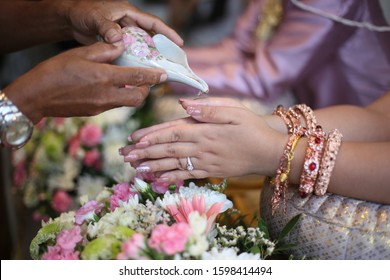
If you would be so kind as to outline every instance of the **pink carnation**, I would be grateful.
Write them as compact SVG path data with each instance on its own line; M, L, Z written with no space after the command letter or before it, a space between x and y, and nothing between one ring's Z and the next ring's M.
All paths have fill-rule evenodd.
M48 251L42 255L42 260L75 260L79 259L79 252L75 251L76 246L82 239L80 226L76 226L69 230L63 230L57 237L57 243L53 246L48 246Z
M129 183L124 182L116 185L113 187L114 193L110 198L110 209L111 211L115 210L115 208L119 207L121 201L124 202L128 201L130 195L135 195L136 193L130 191L130 187Z
M149 246L154 249L158 252L167 254L168 256L173 255L177 253L183 252L188 239L191 233L191 230L189 225L185 223L176 223L169 227L169 226L165 224L158 224L151 234L151 236L148 242Z
M64 212L68 210L73 201L73 200L70 195L66 192L62 190L59 190L54 193L51 203L52 208L56 211L59 212Z
M100 143L102 136L102 132L101 128L91 123L89 123L85 125L80 129L80 139L82 143L90 147L94 146Z
M56 245L57 246L48 246L48 252L44 253L42 256L42 260L78 260L79 258L79 253L78 251L68 252L63 252L60 247Z
M143 257L141 257L142 250L145 249L145 239L143 235L138 233L134 233L129 240L123 243L121 249L122 249L121 253L118 254L117 257L118 260L135 259L146 259Z
M79 225L81 225L85 220L90 219L92 218L94 214L96 214L100 212L104 205L103 204L92 200L93 201L89 201L85 204L78 210L76 211L75 218L75 223Z
M75 226L75 227L69 230L63 230L57 237L57 245L61 248L63 252L67 252L74 251L76 244L82 240L81 231L81 230L79 226Z

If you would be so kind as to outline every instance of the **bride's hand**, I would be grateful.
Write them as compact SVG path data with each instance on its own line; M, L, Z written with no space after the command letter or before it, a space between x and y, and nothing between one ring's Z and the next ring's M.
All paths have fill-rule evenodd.
M140 172L152 172L161 174L160 179L165 182L171 182L192 178L223 177L240 176L250 174L274 175L288 137L276 131L267 125L263 118L242 107L200 106L187 106L186 110L193 119L184 119L158 125L158 129L154 128L142 133L137 132L132 135L136 138L137 143L131 147L123 148L121 152L126 161L130 162ZM187 170L187 157L189 157L195 169Z
M216 97L208 98L187 99L183 98L179 99L179 104L186 110L190 106L194 107L195 106L216 106L231 107L246 108L242 103L235 99L230 98ZM183 124L190 123L194 123L194 119L190 118L183 118L185 119L180 119L163 123L138 130L129 135L129 141L139 142L142 137L149 133L173 126ZM128 147L119 151L121 152L128 153L132 147Z

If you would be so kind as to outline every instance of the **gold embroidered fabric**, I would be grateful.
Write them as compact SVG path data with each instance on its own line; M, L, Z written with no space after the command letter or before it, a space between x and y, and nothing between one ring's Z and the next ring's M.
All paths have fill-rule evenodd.
M271 199L273 192L272 187L266 182L261 193L260 210L261 216L268 225L271 237L275 238L290 219L299 213L303 213L297 225L287 237L284 243L298 245L290 251L294 259L318 259L335 260L346 259L351 260L358 259L369 260L390 259L390 205L384 205L350 198L328 193L323 196L310 195L304 199L300 197L296 188L290 187L287 192L286 213L280 207L272 217L271 210Z
M269 0L265 2L265 3L260 14L259 23L256 29L256 38L263 41L269 39L282 20L283 12L283 5L282 0Z

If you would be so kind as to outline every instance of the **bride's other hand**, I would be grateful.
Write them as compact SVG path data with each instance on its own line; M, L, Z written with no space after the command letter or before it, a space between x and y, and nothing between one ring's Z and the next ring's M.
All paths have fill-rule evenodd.
M281 157L287 136L280 133L269 127L263 119L244 107L198 106L187 106L186 111L194 120L184 119L162 124L150 130L139 138L133 149L128 154L124 153L125 159L134 165L139 172L157 172L161 174L160 179L165 182L172 182L191 178L224 177L239 176L253 174L273 175L278 166L278 159ZM187 168L189 156L194 169L189 171Z
M194 107L195 106L216 106L233 107L246 108L242 103L235 99L230 98L216 97L208 98L210 97L201 97L203 98L189 99L183 98L179 99L179 104L186 110L190 106ZM185 118L163 123L138 130L134 132L129 135L129 141L133 141L138 142L145 135L158 130L167 128L169 127L187 123L192 123L195 121L191 118Z

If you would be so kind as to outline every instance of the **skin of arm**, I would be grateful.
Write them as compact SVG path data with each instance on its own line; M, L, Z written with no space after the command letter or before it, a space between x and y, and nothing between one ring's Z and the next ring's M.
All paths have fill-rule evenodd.
M130 136L137 144L123 148L121 152L129 162L137 166L150 167L150 172L163 172L161 179L171 182L180 179L245 175L254 173L259 175L274 176L287 140L286 128L280 118L258 116L234 103L223 107L221 102L215 106L195 105L197 101L188 101L186 107L187 112L197 123L190 119L177 120L135 132ZM383 203L390 203L390 149L390 92L365 108L350 106L338 106L315 111L318 123L322 125L326 131L333 128L338 128L344 136L328 190L333 193L355 198ZM308 140L302 139L298 143L292 163L292 167L289 179L292 184L298 184ZM192 171L185 170L185 159L190 156L196 169Z
M3 38L0 42L0 53L7 53L40 44L57 42L67 40L74 39L83 44L90 44L97 41L96 35L100 34L105 41L109 43L121 43L122 36L121 31L121 26L132 25L136 25L152 33L160 33L165 35L181 47L183 45L183 41L177 33L157 17L143 12L131 4L126 0L59 0L54 1L50 0L27 1L23 0L17 1L0 1L0 34Z

